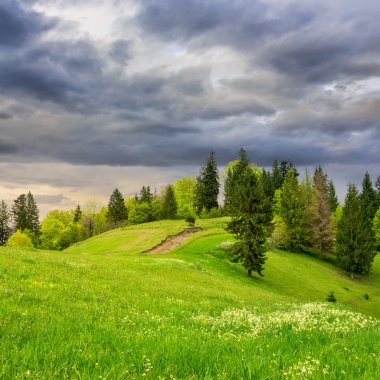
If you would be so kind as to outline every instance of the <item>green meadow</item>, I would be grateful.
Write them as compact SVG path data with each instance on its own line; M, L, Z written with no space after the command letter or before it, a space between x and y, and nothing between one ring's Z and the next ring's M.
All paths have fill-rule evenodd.
M311 255L269 249L263 277L248 278L240 264L231 263L222 247L234 240L225 230L227 218L196 221L202 229L169 253L154 255L140 253L188 227L183 221L160 221L113 230L75 245L63 252L0 248L0 379L377 379L380 372L380 258L376 258L373 270L369 276L350 279L349 275L328 261L322 261ZM335 304L324 301L329 291L334 291L337 299Z

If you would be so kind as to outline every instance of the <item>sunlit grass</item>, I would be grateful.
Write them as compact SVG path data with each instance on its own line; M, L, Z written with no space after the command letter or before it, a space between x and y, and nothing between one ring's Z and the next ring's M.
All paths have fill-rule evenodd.
M205 378L214 379L327 379L375 379L379 372L379 323L370 316L379 317L379 259L368 278L351 279L338 268L309 256L279 251L269 252L264 278L256 277L249 279L241 265L230 263L218 246L233 239L223 229L227 219L199 221L204 231L191 236L189 240L169 253L160 255L146 255L139 253L160 242L169 234L174 234L187 227L180 221L154 223L112 231L84 242L64 252L43 252L30 250L0 249L0 378L65 379L171 379ZM328 304L324 301L329 290L335 291L339 305Z

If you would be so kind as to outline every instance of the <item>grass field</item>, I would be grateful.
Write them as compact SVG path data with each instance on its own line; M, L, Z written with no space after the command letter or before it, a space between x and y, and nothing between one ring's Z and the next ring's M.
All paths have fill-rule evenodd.
M49 252L0 248L0 379L249 379L379 379L380 334L379 329L380 307L380 259L376 260L373 271L369 276L352 280L339 268L310 256L274 250L269 252L264 277L249 278L239 264L232 264L218 247L233 238L224 231L226 218L196 222L204 231L192 235L189 240L169 253L158 255L144 255L139 253L156 245L168 235L186 229L186 223L179 221L156 222L108 232L76 245L63 252ZM335 305L325 302L328 291L334 291L338 300Z

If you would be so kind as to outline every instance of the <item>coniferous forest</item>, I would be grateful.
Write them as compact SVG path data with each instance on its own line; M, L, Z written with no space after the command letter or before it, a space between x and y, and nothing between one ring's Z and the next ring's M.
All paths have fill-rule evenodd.
M151 189L149 185L143 186L133 197L125 198L117 187L112 191L107 206L94 199L67 211L51 210L40 223L38 207L31 192L18 196L11 205L1 200L0 207L0 244L12 247L30 247L53 250L62 250L74 244L111 229L160 220L178 219L193 220L230 216L227 230L236 238L236 242L230 249L230 257L233 262L241 262L250 277L253 271L263 275L268 247L275 247L293 252L314 254L322 260L328 260L345 269L353 277L357 274L369 274L373 261L380 248L380 175L374 185L367 171L364 175L361 187L349 183L344 201L339 203L333 181L320 165L311 173L300 173L290 160L274 161L271 169L260 168L251 162L246 151L242 148L238 154L238 159L229 163L221 175L218 170L215 152L211 152L200 169L198 177L185 177L161 189Z

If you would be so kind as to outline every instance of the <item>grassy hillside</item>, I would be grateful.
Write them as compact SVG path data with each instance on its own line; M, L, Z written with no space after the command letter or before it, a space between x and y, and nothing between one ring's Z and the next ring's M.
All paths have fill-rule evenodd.
M378 257L370 277L352 280L340 269L309 256L277 251L269 252L264 278L249 279L240 265L230 263L218 246L233 239L224 231L225 219L199 221L203 231L191 236L189 240L169 253L158 255L144 255L140 253L159 243L169 234L174 234L187 227L182 221L152 223L109 232L81 243L64 252L0 249L0 378L126 379L131 378L168 379L173 378L246 379L321 378L342 379L375 378L379 372L379 325L371 316L380 318L380 262ZM324 302L326 294L334 290L340 304L332 305Z

